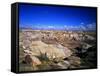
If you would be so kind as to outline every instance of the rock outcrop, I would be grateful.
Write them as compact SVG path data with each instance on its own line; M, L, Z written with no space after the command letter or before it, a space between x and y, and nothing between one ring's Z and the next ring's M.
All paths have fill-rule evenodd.
M69 57L72 53L70 49L69 51L69 49L64 47L60 45L55 45L45 44L44 42L40 41L33 41L31 45L30 46L31 52L32 50L32 55L39 56L42 52L43 54L46 53L49 59L50 58L62 58Z

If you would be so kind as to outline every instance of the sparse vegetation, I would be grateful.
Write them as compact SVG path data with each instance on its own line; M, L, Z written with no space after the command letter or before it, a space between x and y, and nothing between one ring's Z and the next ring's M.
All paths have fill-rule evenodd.
M19 59L19 71L29 71L44 70L61 69L66 69L81 68L96 67L96 44L94 47L94 44L96 41L95 35L96 36L95 32L79 32L61 31L48 31L44 30L42 31L38 30L29 31L31 30L26 31L21 30L20 33L20 38ZM25 59L27 55L28 55L27 59ZM29 62L26 60L30 60ZM24 51L27 50L29 51ZM24 45L24 49L23 47Z

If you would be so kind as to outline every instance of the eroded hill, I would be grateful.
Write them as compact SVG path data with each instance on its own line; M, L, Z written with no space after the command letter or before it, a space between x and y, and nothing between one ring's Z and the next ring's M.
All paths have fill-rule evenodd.
M93 32L83 32L61 31L57 31L35 30L21 30L19 34L19 43L20 47L19 54L19 63L20 67L19 70L22 71L29 71L44 70L61 69L66 69L81 68L85 68L89 65L87 64L85 64L84 58L78 55L81 55L81 53L84 57L86 53L88 53L87 51L89 48L96 47L94 44L96 43L96 34ZM93 53L95 53L96 49L94 49ZM95 64L91 64L93 67L94 65ZM89 61L87 61L89 64L90 64ZM88 57L89 59L89 54ZM90 67L92 66L88 66Z

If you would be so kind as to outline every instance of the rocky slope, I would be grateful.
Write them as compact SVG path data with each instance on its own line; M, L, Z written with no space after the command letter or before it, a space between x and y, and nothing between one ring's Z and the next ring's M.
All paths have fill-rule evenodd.
M61 69L65 69L80 68L81 66L82 57L80 57L81 53L83 55L86 55L83 53L87 53L87 49L92 46L95 40L96 40L95 36L90 35L86 33L86 34L78 32L74 32L58 31L47 31L33 30L29 30L25 31L27 30L22 31L24 30L20 31L19 40L20 40L19 43L20 47L19 54L19 62L20 66L19 70L22 71L27 71L44 70ZM92 41L92 43L91 44L87 44L90 42Z

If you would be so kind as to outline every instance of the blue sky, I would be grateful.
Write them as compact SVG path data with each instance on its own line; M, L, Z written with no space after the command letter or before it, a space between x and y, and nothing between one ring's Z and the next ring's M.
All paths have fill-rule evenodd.
M46 6L28 5L23 4L19 5L19 23L20 27L23 27L37 29L51 29L51 30L53 29L62 30L66 28L70 28L70 30L73 29L79 29L78 27L82 26L84 29L85 25L87 27L95 27L96 25L95 26L96 22L96 9L94 8L86 8L82 7L84 8L77 7L79 8L73 7L68 7L52 6ZM88 26L89 25L91 26Z

